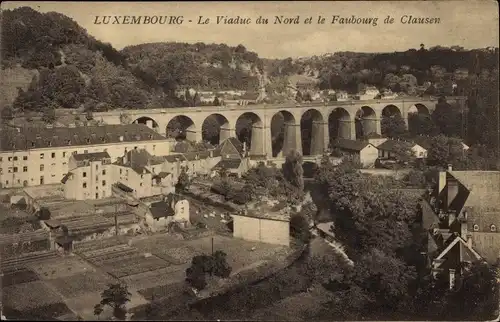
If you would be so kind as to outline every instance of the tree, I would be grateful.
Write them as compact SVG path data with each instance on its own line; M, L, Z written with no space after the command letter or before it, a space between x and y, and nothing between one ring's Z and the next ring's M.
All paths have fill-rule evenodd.
M225 278L229 277L230 274L232 269L229 265L227 261L227 254L221 250L217 250L213 255L213 274L218 277Z
M286 157L285 162L283 165L283 175L286 181L287 181L292 185L298 189L299 191L303 191L304 187L303 175L302 160L302 156L297 150L292 150Z
M459 137L462 133L462 115L458 109L454 108L442 97L441 97L436 105L436 108L431 117L434 123L439 130L439 132L447 136L455 136Z
M428 152L428 162L431 164L446 167L450 164L454 165L453 164L461 160L464 156L462 144L460 140L455 138L449 138L444 135L440 134L431 138L431 145Z
M309 242L311 238L311 235L309 229L309 222L305 216L301 214L297 213L299 214L294 214L290 219L290 234L294 237L305 243Z
M181 172L179 175L177 183L175 188L176 188L177 191L186 191L189 187L190 183L190 179L187 173L185 168L182 168Z
M295 100L300 103L303 101L303 96L301 92L299 91L297 91L296 95Z
M14 110L13 108L9 106L5 106L1 111L1 115L0 115L3 121L9 121L13 119L14 117Z
M434 124L430 116L418 113L408 113L408 125L409 131L413 136L420 135L438 135L438 130Z
M404 120L400 114L396 114L391 116L383 116L381 122L381 131L383 135L394 138L400 137L404 135L407 131L406 129L406 125Z
M43 111L42 119L45 123L49 123L49 124L53 123L56 119L56 115L55 108L53 107L46 107Z
M108 289L104 290L101 294L101 302L95 305L94 310L94 314L98 316L102 313L105 306L110 306L113 310L113 316L117 319L121 320L125 320L127 311L125 305L130 301L131 297L131 293L129 293L127 286L123 284L108 284Z

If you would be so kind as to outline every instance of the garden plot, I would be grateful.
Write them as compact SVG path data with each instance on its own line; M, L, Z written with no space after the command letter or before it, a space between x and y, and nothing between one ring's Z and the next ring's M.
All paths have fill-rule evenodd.
M228 262L233 271L237 271L253 263L265 260L276 260L280 257L284 257L289 253L290 249L286 247L263 243L253 242L217 235L213 237L206 237L185 242L192 248L201 253L210 254L212 250L212 243L211 238L213 238L214 252L218 250L224 251L227 255Z
M61 256L58 252L54 251L42 251L40 252L32 253L6 259L2 259L0 262L2 272L3 271L10 271L22 269L26 269L27 266L46 261L52 260L57 258L61 258Z
M62 302L62 298L48 286L41 281L36 281L32 282L13 285L7 287L3 287L2 302L3 305L15 310L26 310Z
M38 281L39 279L38 275L33 271L29 269L23 269L25 268L17 270L4 272L2 278L2 287L7 287L13 285Z
M114 246L122 244L126 244L126 242L124 238L120 236L116 236L118 237L112 237L104 239L94 240L82 242L75 243L74 246L74 251L78 253L81 253L100 249Z
M158 286L167 285L178 283L184 283L185 275L185 271L188 265L181 266L170 266L165 268L134 275L124 277L119 279L128 285L130 289L143 290L156 287Z
M29 265L30 268L37 272L41 279L46 280L66 277L86 272L94 272L95 270L92 266L87 263L76 256L66 257L55 260L46 261L41 263L34 263Z
M131 275L157 270L161 268L165 268L171 264L155 256L151 256L147 257L142 256L140 257L135 257L133 261L128 260L126 261L117 261L113 263L113 265L106 267L108 272L114 276L118 278Z
M163 248L159 247L153 251L155 255L175 265L180 265L190 263L193 257L202 253L188 246L181 246L183 247L169 248Z
M107 288L108 283L116 283L117 281L107 274L98 272L87 272L78 274L50 280L46 281L48 283L52 286L66 298L71 298L83 295L86 293L101 292Z

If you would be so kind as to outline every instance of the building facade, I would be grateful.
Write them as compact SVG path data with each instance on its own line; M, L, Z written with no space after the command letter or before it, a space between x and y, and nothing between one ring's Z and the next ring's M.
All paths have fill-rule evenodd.
M142 124L129 124L127 125L106 125L86 127L62 128L55 128L3 129L0 133L1 140L0 163L0 184L2 188L10 188L59 183L69 170L69 160L71 155L101 152L107 152L113 162L128 151L135 149L144 149L154 155L168 155L172 149L173 141L162 136L153 130Z
M254 241L272 244L288 246L290 245L290 236L289 219L281 216L273 216L249 214L232 215L233 219L233 235L235 238L239 238L250 241Z
M374 164L378 157L378 150L375 146L370 143L366 141L361 141L338 138L333 141L331 147L340 151L343 153L353 156L363 167L370 167Z

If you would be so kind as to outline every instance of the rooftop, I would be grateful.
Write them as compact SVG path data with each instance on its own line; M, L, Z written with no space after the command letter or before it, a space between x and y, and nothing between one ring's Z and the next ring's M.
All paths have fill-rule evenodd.
M89 153L75 154L71 156L77 161L83 161L87 160L91 162L95 161L99 161L103 159L107 159L111 158L109 154L106 152L96 152L92 153Z
M500 171L448 171L448 173L458 180L469 192L469 195L467 199L466 205L470 207L474 207L485 210L493 210L500 211Z
M219 161L214 167L213 169L237 169L240 167L242 160L238 159L226 159Z
M355 151L360 151L370 144L369 142L363 141L353 140L341 138L338 138L333 141L332 146L332 147L337 148L344 150Z
M378 149L388 151L398 151L398 149L404 149L402 148L410 149L415 146L415 143L413 143L406 141L389 139L384 142L379 145L378 144Z
M16 129L10 128L2 128L2 134L0 137L0 151L11 151L35 149L39 149L51 147L82 146L126 142L131 142L153 140L165 140L167 139L145 125L141 124L128 124L126 125L109 125L77 127L56 127L50 128L32 127L20 128Z

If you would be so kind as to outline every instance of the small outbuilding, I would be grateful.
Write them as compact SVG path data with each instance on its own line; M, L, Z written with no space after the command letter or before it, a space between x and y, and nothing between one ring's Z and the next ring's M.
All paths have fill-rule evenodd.
M233 237L250 241L254 241L272 244L288 246L290 245L290 221L289 216L281 213L260 213L257 211L246 211L232 216L233 218Z

